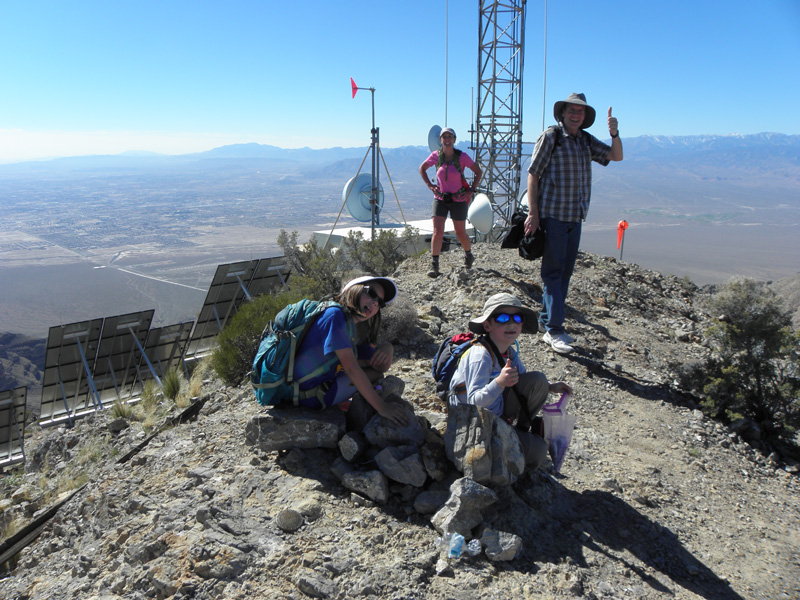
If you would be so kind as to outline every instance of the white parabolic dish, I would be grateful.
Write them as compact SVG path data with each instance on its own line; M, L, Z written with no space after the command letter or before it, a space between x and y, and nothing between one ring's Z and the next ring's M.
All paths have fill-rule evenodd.
M468 218L470 222L477 231L482 234L486 234L490 232L493 226L493 212L490 200L486 194L480 193L475 195L468 210Z

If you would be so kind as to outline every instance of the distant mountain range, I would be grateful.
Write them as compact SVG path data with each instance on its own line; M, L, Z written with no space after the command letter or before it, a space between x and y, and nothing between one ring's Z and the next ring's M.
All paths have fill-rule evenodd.
M669 160L699 166L706 164L719 166L726 160L729 167L739 164L750 165L754 162L800 168L800 135L789 135L778 133L761 133L746 135L653 136L649 135L623 139L626 158L624 162L655 161ZM128 152L116 155L95 155L16 163L0 165L0 176L33 171L52 171L93 168L137 168L158 166L185 166L191 163L202 163L210 160L245 159L265 159L301 163L312 163L320 166L341 161L362 160L368 147L315 149L307 148L289 149L255 143L247 143L222 146L208 151L181 155L167 155L152 153ZM405 146L394 148L381 148L386 159L414 160L417 167L429 150L424 146ZM523 155L529 156L534 144L523 144ZM469 151L469 144L463 140L457 145L460 149Z

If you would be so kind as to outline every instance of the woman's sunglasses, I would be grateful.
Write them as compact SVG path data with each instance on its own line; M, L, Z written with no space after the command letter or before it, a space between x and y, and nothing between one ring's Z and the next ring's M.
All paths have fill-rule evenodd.
M499 314L492 315L492 319L496 322L502 324L508 323L512 318L514 322L520 324L524 323L524 314L513 314L501 313Z
M364 286L364 291L368 294L370 298L377 301L378 305L381 309L385 307L385 303L384 299L380 297L376 291L368 286Z

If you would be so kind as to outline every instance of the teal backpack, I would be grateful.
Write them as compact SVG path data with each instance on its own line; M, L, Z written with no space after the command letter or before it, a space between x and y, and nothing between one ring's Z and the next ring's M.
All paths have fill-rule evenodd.
M337 363L338 358L334 355L311 372L296 381L293 376L296 353L311 326L328 307L343 308L335 302L304 300L284 307L266 326L254 360L250 377L258 403L265 406L291 403L297 406L300 399L317 397L321 406L325 406L322 398L324 391L318 386L308 390L300 390L301 384L326 372ZM355 336L353 319L347 318L351 341Z

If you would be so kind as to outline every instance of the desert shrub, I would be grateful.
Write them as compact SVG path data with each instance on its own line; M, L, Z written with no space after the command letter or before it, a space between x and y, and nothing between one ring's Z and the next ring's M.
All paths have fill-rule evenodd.
M264 295L256 297L253 301L245 303L218 336L218 344L211 357L211 366L220 378L228 385L239 385L251 368L265 326L282 309L289 304L298 301L304 297L300 292L293 290L273 295Z
M712 344L712 355L706 364L706 376L703 388L706 398L705 407L723 420L729 421L741 415L757 423L765 440L792 442L800 420L800 336L790 328L791 318L777 297L764 285L748 279L733 279L711 299L711 308L719 315L718 322L706 332Z
M382 316L380 339L391 342L405 342L416 336L417 316L417 311L415 305L408 299L400 295L394 302L382 310Z
M164 395L171 400L175 401L177 398L181 390L182 378L177 369L172 368L167 371L162 380Z
M373 240L366 240L361 232L351 231L347 238L343 240L340 259L344 267L353 270L361 270L375 275L384 276L390 275L402 261L406 259L414 239L418 234L418 230L410 227L405 227L402 235L398 237L394 231L385 229L379 230Z
M154 379L147 379L143 386L139 401L135 406L133 410L132 418L151 427L154 422L159 403L162 393L161 389Z
M673 373L680 388L697 393L702 386L706 376L707 366L705 361L697 360L686 360L679 362L670 362L669 366Z
M111 455L112 447L110 441L110 435L102 436L101 435L87 437L79 447L74 459L75 463L80 466L91 464L106 460Z
M379 230L373 240L366 240L361 232L351 232L343 242L340 249L321 248L313 239L301 246L297 243L298 233L281 230L277 242L283 251L291 270L290 288L307 298L320 299L333 296L339 292L349 273L367 273L379 276L389 276L403 260L416 251L415 244L419 230L406 226L399 237L393 230Z
M341 251L320 247L313 239L301 246L297 244L298 233L281 230L277 242L284 254L291 271L289 290L275 295L265 295L243 305L218 337L218 345L212 355L211 364L218 376L228 385L238 385L252 368L252 363L265 325L285 306L304 298L319 300L336 296L341 289L347 273L362 272L383 276L390 274L406 256L403 250L414 238L414 232L407 227L400 239L393 231L381 230L373 241L366 241L361 234L351 234L345 242ZM387 339L391 336L401 339L408 338L416 320L416 311L410 305L400 317L394 319L385 312L384 323L388 322Z
M205 357L196 363L191 373L189 383L189 394L190 398L196 397L200 396L204 384L204 380L213 369L211 362L211 357Z
M313 238L303 246L297 244L298 233L294 231L289 235L282 229L276 241L283 251L291 270L290 288L299 294L301 298L319 299L333 295L339 292L342 286L341 266L336 252L331 248L320 248Z

